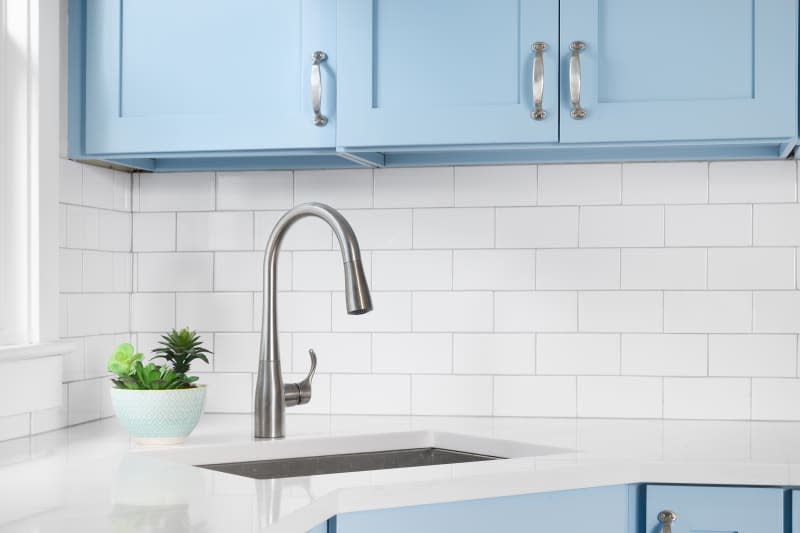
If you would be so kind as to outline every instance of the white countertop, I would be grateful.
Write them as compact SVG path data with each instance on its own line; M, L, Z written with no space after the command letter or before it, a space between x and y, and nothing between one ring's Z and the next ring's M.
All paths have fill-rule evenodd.
M251 415L206 415L185 445L153 451L135 447L114 418L27 438L0 443L0 532L34 532L201 531L205 533L303 532L339 512L635 482L770 485L800 485L800 422L739 422L375 416L289 415L286 441L252 441ZM506 460L259 481L194 467L190 463L275 457L327 450L324 438L345 451L353 446L369 448L427 440L458 445L463 449L499 446L516 458ZM485 438L501 440L494 445Z

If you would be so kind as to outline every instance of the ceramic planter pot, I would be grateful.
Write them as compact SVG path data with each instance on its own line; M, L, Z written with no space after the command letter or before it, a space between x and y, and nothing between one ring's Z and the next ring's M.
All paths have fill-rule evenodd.
M155 445L176 444L182 442L196 426L203 411L206 393L206 385L200 385L194 388L169 390L134 390L111 388L112 405L119 420L137 443Z

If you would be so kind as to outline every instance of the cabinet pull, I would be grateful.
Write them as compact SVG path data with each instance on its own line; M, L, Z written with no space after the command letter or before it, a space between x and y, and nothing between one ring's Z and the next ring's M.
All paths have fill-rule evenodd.
M587 114L586 110L582 108L580 103L581 83L581 75L580 52L585 49L585 43L581 41L573 41L570 45L571 55L569 63L569 82L570 96L572 108L570 115L573 119L578 120L584 119Z
M315 126L322 127L326 125L328 121L327 117L321 114L321 107L322 89L320 63L327 60L327 54L321 51L317 51L312 54L311 77L311 89L312 107L314 114L313 122Z
M673 522L677 520L677 515L673 511L667 510L662 510L657 516L658 520L662 523L662 533L672 533L671 526Z
M547 44L543 42L536 42L532 45L532 49L535 53L532 74L532 89L534 100L534 110L531 114L531 118L538 121L544 120L548 114L542 108L544 85L544 70L543 53L547 48Z

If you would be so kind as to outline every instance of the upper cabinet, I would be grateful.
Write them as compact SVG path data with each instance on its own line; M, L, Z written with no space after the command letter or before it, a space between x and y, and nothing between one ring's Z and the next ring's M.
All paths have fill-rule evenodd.
M797 0L672 0L665 2L634 0L561 0L560 26L561 74L560 142L565 143L583 143L790 138L796 133L796 109L792 104L797 98Z
M558 0L338 0L339 43L338 126L338 145L348 148L553 143L558 142Z
M183 0L70 0L69 133L70 156L77 159L99 159L151 170L287 168L624 160L756 158L786 157L798 142L798 0L336 0L233 0L226 2Z
M192 152L216 152L334 148L336 143L336 102L334 74L336 67L336 3L325 0L280 1L250 0L222 2L187 0L134 0L85 0L85 44L83 80L85 89L83 153L88 155L123 154L129 155ZM319 97L321 119L316 121L312 98Z

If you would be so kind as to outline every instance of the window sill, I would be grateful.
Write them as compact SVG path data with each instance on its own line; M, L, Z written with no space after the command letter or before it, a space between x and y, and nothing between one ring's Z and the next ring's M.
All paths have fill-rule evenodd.
M59 342L48 342L26 345L0 346L0 363L15 361L41 358L68 354L76 349L75 345L71 343L57 341Z

